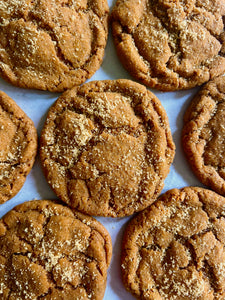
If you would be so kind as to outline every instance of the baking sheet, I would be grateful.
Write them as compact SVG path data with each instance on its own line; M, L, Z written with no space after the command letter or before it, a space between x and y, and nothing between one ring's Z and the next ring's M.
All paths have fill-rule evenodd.
M187 163L181 147L181 132L183 124L182 121L184 112L193 97L199 88L197 88L186 91L170 92L165 93L154 90L152 90L161 101L168 115L173 138L176 145L176 154L168 176L165 181L165 185L162 193L172 188L181 188L185 186L202 186L191 170ZM111 300L124 299L128 300L135 299L130 293L126 292L121 280L120 267L120 250L122 235L126 224L131 217L119 218L108 218L98 217L97 219L105 226L111 235L113 247L113 252L111 264L108 271L107 287L105 293L104 300ZM0 78L0 89L9 95L26 113L33 121L38 131L39 136L45 120L48 109L53 104L60 94L34 90L27 90L14 87ZM15 197L0 206L0 218L16 205L29 200L38 199L55 199L57 198L48 185L42 173L40 165L38 156L33 168L27 178L23 187ZM103 63L101 67L89 81L95 80L114 79L124 78L129 79L133 79L126 71L121 64L116 54L110 32ZM108 2L111 9L115 1L109 0Z

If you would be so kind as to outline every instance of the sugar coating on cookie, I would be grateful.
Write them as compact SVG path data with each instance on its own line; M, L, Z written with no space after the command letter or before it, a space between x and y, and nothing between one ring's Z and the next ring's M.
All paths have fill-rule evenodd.
M175 150L166 113L158 99L142 85L128 80L108 80L104 81L95 81L65 92L55 103L50 110L41 135L40 155L45 176L58 197L70 205L87 214L117 217L131 214L144 208L155 200L161 190L173 159Z
M107 273L107 269L110 263L112 250L111 239L106 229L97 221L93 218L71 210L67 207L55 203L51 201L41 200L24 203L15 208L6 215L0 220L0 295L1 299L10 299L33 300L37 299L56 300L88 299L99 300L103 299L106 283Z
M176 189L170 190L159 198L159 200L133 218L126 228L123 239L121 263L121 267L124 285L131 292L139 299L158 300L220 300L225 299L225 198L212 191L201 188L188 187L180 190Z
M145 0L117 0L112 12L111 18L113 35L118 54L124 66L134 77L150 87L168 91L172 90L185 89L200 85L208 80L225 72L225 35L224 30L225 0L211 0L183 1L153 0L149 1Z
M0 0L0 76L15 85L20 87L56 91L60 92L73 86L81 84L88 78L90 78L99 67L102 61L108 33L108 7L107 0L64 0L60 1L52 0Z
M225 196L225 76L219 76L205 85L201 89L192 101L184 115L184 126L182 134L182 139L183 147L189 163L201 182L217 192Z
M26 177L30 171L34 163L37 150L37 132L32 121L12 99L0 90L0 204L1 204L13 197L22 187L25 181Z

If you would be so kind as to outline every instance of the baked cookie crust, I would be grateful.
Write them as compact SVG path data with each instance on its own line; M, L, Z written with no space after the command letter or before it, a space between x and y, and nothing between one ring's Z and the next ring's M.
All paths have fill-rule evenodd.
M201 88L197 95L193 99L184 116L184 126L182 134L182 141L184 150L187 158L194 172L202 183L214 190L220 194L225 195L225 76L220 76L211 81Z
M166 91L186 89L199 85L225 72L225 37L224 28L225 0L206 1L202 0L192 1L144 0L117 0L112 12L111 17L112 31L118 55L125 68L139 81L150 87Z
M174 189L167 192L159 198L156 202L133 218L126 228L123 240L121 261L122 265L122 273L124 285L131 292L139 299L158 300L220 300L225 299L225 198L212 191L200 188L188 187L180 190Z
M105 81L94 81L67 91L59 98L49 111L40 139L40 156L46 178L58 197L70 206L90 215L121 217L143 209L154 201L163 188L164 180L167 175L174 156L175 150L166 113L159 100L143 86L128 80L107 80Z
M0 76L14 85L25 88L32 88L57 92L63 91L75 85L79 85L92 76L100 66L103 58L108 32L108 7L107 0L64 0L60 1L52 0L0 0Z
M25 181L26 177L30 171L34 163L37 150L37 132L32 121L12 99L0 90L0 205L14 196L15 196L22 187Z
M18 206L4 216L0 221L0 293L1 299L19 299L23 300L28 299L36 300L40 299L53 300L61 300L87 299L99 300L103 299L106 283L107 273L107 269L110 263L112 251L111 239L106 229L97 221L93 218L71 210L67 207L57 204L52 201L41 200L24 203Z

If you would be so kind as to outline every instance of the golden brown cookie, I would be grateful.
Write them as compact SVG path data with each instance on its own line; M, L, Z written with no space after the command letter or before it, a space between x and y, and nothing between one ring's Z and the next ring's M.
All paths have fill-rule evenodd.
M131 292L139 299L158 300L221 300L225 299L225 198L209 190L201 188L188 187L180 190L176 189L170 190L159 198L159 200L133 218L127 227L124 235L122 249L122 273L124 285Z
M62 91L71 87L82 83L88 78L90 78L99 67L102 61L108 33L108 7L107 0L63 0L59 1L53 0L0 0L0 76L17 86L25 88L32 88L53 91Z
M166 113L158 99L143 86L128 80L92 81L80 87L76 87L64 93L50 109L40 140L40 154L45 176L58 197L72 207L91 215L118 217L128 215L143 209L154 201L162 189L164 180L167 175L174 156L175 148L172 138Z
M225 0L188 0L177 0L173 1L163 0L138 0L117 0L111 16L113 35L118 55L126 69L137 79L148 86L162 90L167 91L190 88L201 84L225 72L225 35L224 28L225 8Z
M37 150L37 132L32 121L12 99L3 92L0 91L0 204L10 199L20 190L24 183L26 178L34 163Z
M55 203L51 201L41 200L24 203L18 206L11 211L0 220L0 298L14 300L36 299L57 300L94 299L92 300L103 299L106 283L107 273L107 269L110 263L112 250L111 239L106 229L97 221L93 218L71 210L67 207Z
M225 196L225 76L220 76L211 81L204 86L201 89L192 101L184 116L184 126L182 136L183 147L189 162L193 170L201 182L208 186L217 192Z

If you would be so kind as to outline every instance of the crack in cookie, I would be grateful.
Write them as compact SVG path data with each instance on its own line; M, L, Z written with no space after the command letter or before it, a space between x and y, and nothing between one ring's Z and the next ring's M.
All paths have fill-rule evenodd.
M176 299L203 300L224 299L225 293L225 212L225 198L209 190L201 188L189 187L180 190L176 189L171 190L162 195L156 202L133 218L128 224L125 231L122 243L121 260L121 266L124 285L131 292L139 299L152 299L169 300Z
M225 72L225 42L224 28L225 0L209 1L171 1L163 0L157 1L153 0L149 1L145 0L138 1L132 0L117 0L111 15L112 31L118 55L126 69L136 78L148 86L166 91L190 88L201 84Z
M88 214L117 217L131 214L144 208L155 200L162 188L164 180L167 175L175 153L175 148L172 138L167 117L165 111L157 98L143 86L127 80L116 80L114 81L98 81L92 82L66 92L59 98L49 111L41 136L40 155L45 176L58 197L71 206Z
M187 158L194 172L202 183L208 186L220 194L225 195L225 172L224 170L225 166L224 162L225 146L224 142L225 130L224 118L225 98L225 91L224 87L225 83L225 76L219 76L202 87L202 88L194 98L186 112L184 118L184 126L182 136L183 147Z
M108 5L106 0L102 1L95 0L89 1L57 1L53 0L43 1L39 0L31 1L26 0L20 1L16 0L10 1L0 1L0 75L13 84L21 87L47 90L60 92L73 86L81 84L88 78L90 78L99 67L102 61L108 33Z
M0 91L0 142L1 140L0 149L0 204L15 196L22 187L25 181L26 177L30 171L34 163L37 150L37 133L32 121L17 105L13 100L4 93Z
M40 200L25 203L16 207L0 220L0 294L3 299L48 299L92 299L99 300L103 299L106 284L107 274L107 269L110 263L112 251L111 239L106 229L97 221L93 218L71 210L52 201Z

